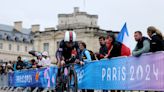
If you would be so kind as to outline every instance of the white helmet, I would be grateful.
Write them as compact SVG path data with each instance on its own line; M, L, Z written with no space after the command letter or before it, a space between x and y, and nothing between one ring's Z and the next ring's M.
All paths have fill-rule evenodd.
M43 57L44 56L48 56L48 52L47 51L43 51L45 52L42 52Z
M65 32L64 41L67 42L75 42L76 40L76 33L73 31L67 31Z

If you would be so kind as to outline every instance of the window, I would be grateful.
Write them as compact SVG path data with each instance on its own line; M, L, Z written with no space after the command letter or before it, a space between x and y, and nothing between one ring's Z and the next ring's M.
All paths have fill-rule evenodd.
M23 38L23 42L27 42L26 38Z
M27 46L25 46L25 52L27 52Z
M49 52L49 43L44 43L43 46L44 47L43 50Z
M15 41L18 41L19 40L18 37L15 37Z
M21 46L17 45L17 51L20 51L20 47Z
M12 46L13 45L9 44L9 48L7 49L12 50Z
M34 43L34 40L30 40L31 43Z
M3 43L0 43L0 49L3 49Z

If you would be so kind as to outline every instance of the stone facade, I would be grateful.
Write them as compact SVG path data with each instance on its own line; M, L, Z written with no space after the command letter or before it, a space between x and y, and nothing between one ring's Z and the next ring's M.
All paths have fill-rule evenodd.
M22 56L24 58L30 59L31 57L32 56L28 54L28 51L33 48L33 45L28 43L21 43L9 41L1 40L0 43L3 43L3 47L4 48L0 49L0 61L5 61L3 62L12 61L18 60L17 59L18 56ZM18 49L19 47L19 51ZM12 49L9 49L10 48Z
M1 23L0 28L0 62L14 61L17 60L18 55L19 56L21 56L25 58L31 58L31 55L28 54L28 51L33 49L33 39L32 34L30 29L26 29L22 28L22 22L20 21L14 23L14 26L2 25Z
M96 28L96 27L98 28L97 22L98 18L98 15L93 15L85 13L87 12L83 12L79 11L79 8L77 7L75 7L74 10L75 11L71 14L58 14L58 22L57 29L61 30L62 29L68 29L81 28L88 27L92 27Z

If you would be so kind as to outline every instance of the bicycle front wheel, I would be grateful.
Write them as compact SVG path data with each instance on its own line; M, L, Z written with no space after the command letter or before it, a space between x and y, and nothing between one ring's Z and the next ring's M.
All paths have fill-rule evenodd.
M77 92L78 90L78 84L77 79L77 75L75 70L70 70L70 72L67 83L67 92Z

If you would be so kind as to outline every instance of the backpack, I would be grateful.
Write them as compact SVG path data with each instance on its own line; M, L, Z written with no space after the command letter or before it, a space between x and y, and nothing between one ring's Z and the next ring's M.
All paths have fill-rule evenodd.
M90 50L88 50L90 54L92 60L96 60L96 58L94 52ZM86 55L84 53L84 59L86 59ZM84 52L85 52L85 51L84 50Z

